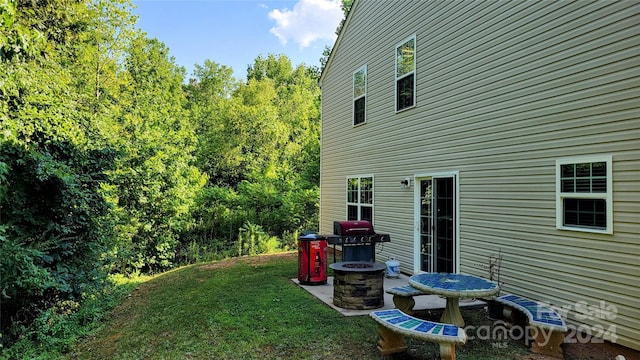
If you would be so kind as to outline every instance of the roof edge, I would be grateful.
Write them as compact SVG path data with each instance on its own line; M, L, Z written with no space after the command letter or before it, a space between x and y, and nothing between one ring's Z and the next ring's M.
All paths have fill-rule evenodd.
M322 83L326 72L332 62L333 56L335 50L339 45L343 35L350 22L354 9L360 2L360 0L353 0L352 5L347 14L339 34L331 49L329 56L325 65L323 69L318 82L320 87L322 87Z

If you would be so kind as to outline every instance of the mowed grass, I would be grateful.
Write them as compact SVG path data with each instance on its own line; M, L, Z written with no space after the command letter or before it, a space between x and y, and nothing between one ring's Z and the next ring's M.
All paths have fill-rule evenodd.
M115 310L112 317L101 331L83 342L69 357L81 359L286 359L348 359L355 355L366 359L368 353L375 353L375 326L367 316L345 318L290 281L297 275L297 254L285 254L228 260L210 264L187 266L161 275L140 285L138 289ZM339 355L343 349L348 349L343 356Z
M69 359L342 359L379 359L380 355L376 347L377 338L374 322L367 316L344 317L291 281L297 274L297 253L283 254L241 258L184 267L158 276L140 285L137 290L116 309L101 331L84 341L69 355ZM510 343L507 348L497 349L490 344L475 340L457 348L458 359L517 359L519 354L526 354L528 350L516 343ZM436 344L408 339L407 343L409 351L397 359L438 359L439 349ZM472 321L484 322L482 316L472 319L479 311L463 312L463 316Z

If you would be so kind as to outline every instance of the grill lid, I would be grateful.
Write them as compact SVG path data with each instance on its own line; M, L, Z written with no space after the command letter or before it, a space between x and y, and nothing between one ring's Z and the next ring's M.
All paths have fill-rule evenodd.
M371 235L375 234L372 224L368 221L360 220L355 221L334 221L334 235L342 235L340 236L349 235Z

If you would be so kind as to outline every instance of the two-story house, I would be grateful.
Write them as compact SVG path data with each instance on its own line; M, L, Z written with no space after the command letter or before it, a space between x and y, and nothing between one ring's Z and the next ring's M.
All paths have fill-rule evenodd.
M395 1L355 0L321 77L322 95L321 188L320 232L331 233L333 220L371 220L377 231L391 234L391 242L377 246L381 262L392 256L400 261L402 272L463 272L487 277L488 257L502 253L501 279L505 290L568 310L568 322L586 339L596 336L640 350L640 195L640 3L636 1Z

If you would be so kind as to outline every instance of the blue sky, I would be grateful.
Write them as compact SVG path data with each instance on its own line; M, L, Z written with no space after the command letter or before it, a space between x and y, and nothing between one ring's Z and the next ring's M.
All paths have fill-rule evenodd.
M233 68L235 78L245 78L247 66L252 64L258 55L283 54L290 58L294 66L302 63L319 66L319 60L326 45L332 46L336 38L335 31L343 15L340 5L340 0L184 0L180 1L160 0L133 0L134 12L138 17L138 26L151 37L162 41L169 49L177 64L185 67L189 78L192 72L194 63L203 64L206 59Z

